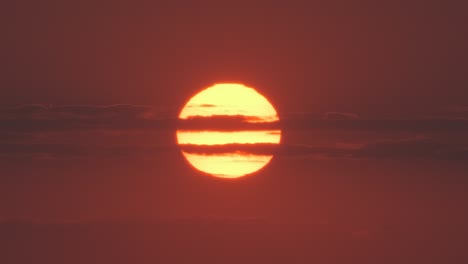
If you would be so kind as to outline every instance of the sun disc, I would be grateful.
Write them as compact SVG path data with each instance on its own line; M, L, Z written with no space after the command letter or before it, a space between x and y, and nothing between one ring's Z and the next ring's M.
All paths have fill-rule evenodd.
M273 154L259 154L241 151L248 146L250 150L257 145L279 145L282 132L278 129L253 129L246 130L244 125L240 124L238 130L232 131L223 131L223 129L191 130L179 129L176 134L178 143L186 160L196 169L205 173L222 178L237 178L254 173L267 165L271 161ZM229 122L240 117L244 123L273 123L279 120L278 115L272 104L262 95L254 89L241 84L216 84L203 90L191 97L180 112L179 119L183 121L195 119L210 120L217 118L225 119ZM200 148L199 152L190 152L183 150L187 146ZM230 148L224 152L217 151L226 147Z

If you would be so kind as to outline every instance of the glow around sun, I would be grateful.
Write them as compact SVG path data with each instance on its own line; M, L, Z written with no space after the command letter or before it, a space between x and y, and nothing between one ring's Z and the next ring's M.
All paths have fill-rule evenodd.
M177 134L177 141L185 158L195 169L213 176L224 178L237 178L251 174L261 169L271 161L273 154L257 153L251 153L258 144L263 146L279 145L281 138L281 130L250 129L246 130L244 125L240 124L237 130L226 130L221 127L213 129L178 129ZM229 121L229 118L241 118L246 123L273 123L279 120L277 112L268 100L254 89L241 84L216 84L201 91L189 99L181 111L179 117L182 121L195 119L209 121L214 118L221 117Z

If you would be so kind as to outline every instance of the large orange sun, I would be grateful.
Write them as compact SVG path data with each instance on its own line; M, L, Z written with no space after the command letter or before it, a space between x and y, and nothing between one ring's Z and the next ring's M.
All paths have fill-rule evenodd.
M177 141L185 158L195 169L214 176L224 178L237 178L254 173L266 166L272 160L273 154L255 150L258 147L279 145L281 137L281 131L277 129L262 129L261 125L274 123L279 121L277 112L268 100L254 89L241 84L216 84L201 91L192 97L181 110L179 118L183 122L198 122L202 124L192 128L185 128L177 130ZM215 123L207 129L202 126L211 122ZM221 124L230 124L228 129Z

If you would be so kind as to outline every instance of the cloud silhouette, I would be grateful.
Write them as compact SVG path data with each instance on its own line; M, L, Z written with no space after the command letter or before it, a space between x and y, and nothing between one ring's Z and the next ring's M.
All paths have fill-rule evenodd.
M83 129L177 129L198 130L202 129L219 130L256 130L260 129L307 130L332 129L341 130L376 131L383 131L394 132L398 131L419 132L460 131L468 131L468 120L448 118L402 119L377 119L373 120L359 118L357 114L352 113L330 112L325 113L324 119L313 115L305 115L291 117L287 115L278 122L266 123L248 123L254 117L234 116L217 116L210 118L196 117L185 120L178 120L176 113L170 114L160 114L153 108L148 106L126 105L92 106L79 105L57 106L35 105L24 105L17 107L0 109L0 133L17 131L22 132L35 131Z
M323 148L317 148L305 145L285 146L281 149L279 155L310 156L324 158L338 158L361 159L427 159L450 160L468 160L468 146L451 143L445 143L438 140L427 138L420 138L416 138L397 140L387 140L363 144L361 146L347 147L339 146Z
M285 144L281 145L269 144L234 144L211 146L203 146L187 145L183 146L183 150L192 153L208 155L224 153L240 152L261 155L274 154L283 157L332 158L363 159L428 159L451 160L468 160L468 146L454 143L443 142L431 138L421 137L414 137L414 138L391 140L386 140L361 144L336 144L335 146L323 147L300 144Z
M25 105L16 107L0 109L0 133L15 132L27 132L50 131L102 129L170 129L175 128L176 122L176 118L163 117L159 117L152 107L135 105L120 105L98 106L75 105L57 106L35 105Z
M93 119L118 117L125 118L145 118L149 116L153 110L153 108L148 106L130 105L122 105L124 104L116 105L101 106L79 105L66 105L58 106L34 104L32 105L21 105L16 107L4 108L0 108L0 120L5 119L30 119L34 120L38 119L41 120L45 119L49 120L60 119L79 119L88 118Z
M169 144L165 145L144 145L140 144L118 145L94 145L75 143L77 144L53 143L15 144L2 143L4 144L0 144L0 157L4 158L9 157L18 158L16 157L27 158L52 159L87 158L94 158L98 157L103 158L113 158L139 156L151 157L163 153L167 153L173 151L180 151L177 147Z
M106 158L113 158L139 156L149 157L182 150L189 153L204 155L209 155L229 153L242 153L258 155L275 155L281 158L341 159L391 159L400 160L404 159L449 160L468 160L468 146L464 145L444 143L430 138L415 138L399 140L388 140L350 146L339 144L333 146L323 147L300 144L284 144L280 145L270 144L234 144L209 146L203 145L184 145L180 147L174 144L156 145L135 144L121 145L107 144L103 145L75 144L64 144L38 143L32 144L0 143L0 156L7 157L54 158L54 159L99 157Z
M110 157L118 157L132 155L151 155L167 151L179 150L177 146L161 146L130 143L124 146L113 143L91 144L84 135L75 142L69 134L87 131L86 133L109 132L127 133L129 138L138 132L152 133L158 131L169 133L178 129L197 130L223 130L234 131L248 129L263 129L268 130L281 129L285 135L299 131L312 132L317 131L351 133L360 139L345 142L337 137L335 145L310 145L287 141L280 145L257 144L251 145L231 145L210 147L204 146L200 147L184 146L184 150L199 153L221 153L239 151L257 154L276 154L283 157L338 158L364 159L369 158L394 159L412 158L464 160L468 158L466 142L464 136L468 130L468 120L447 118L404 120L406 119L380 120L359 119L357 114L336 112L327 112L324 119L318 116L305 114L291 117L285 116L280 122L266 123L247 123L244 116L217 116L211 119L203 118L193 118L186 120L178 120L175 115L159 114L153 107L133 105L87 106L79 105L58 106L36 105L24 105L16 107L0 109L0 153L3 157L20 156L66 158L71 157L83 157L95 155ZM404 133L406 138L386 139L385 135L399 135ZM371 141L368 137L369 133L377 136Z
M324 115L324 119L329 120L351 120L358 119L360 118L358 114L354 113L336 112L326 112Z

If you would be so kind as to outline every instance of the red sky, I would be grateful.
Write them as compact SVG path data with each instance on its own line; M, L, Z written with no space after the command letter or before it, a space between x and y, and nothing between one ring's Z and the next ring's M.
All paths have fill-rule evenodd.
M0 46L2 61L0 84L2 91L1 103L12 105L26 103L103 105L118 103L145 104L171 109L182 104L188 95L215 82L226 81L240 81L262 90L284 111L353 111L368 114L401 114L407 111L421 112L454 104L458 105L466 102L467 52L465 48L468 43L464 4L459 1L417 1L355 2L306 1L289 3L200 1L196 3L151 1L130 1L119 3L101 0L87 3L80 1L23 1L4 4L1 9L3 40Z
M461 1L304 1L300 2L186 1L31 1L1 3L0 13L0 263L31 263L32 259L52 263L88 263L95 255L103 263L128 263L133 256L139 256L149 262L171 263L167 254L186 252L189 259L212 254L208 248L217 247L216 256L222 259L230 255L219 245L246 250L244 262L257 254L265 263L293 258L318 262L328 259L333 263L382 263L386 259L394 263L455 263L468 258L464 250L467 235L468 115L468 29L466 25L466 4ZM175 143L176 118L180 108L194 92L217 82L240 82L256 88L274 104L281 118L282 144L271 164L259 174L234 182L227 182L202 175L188 167ZM230 129L241 121L220 116L216 124L222 129ZM149 232L141 221L165 222L161 228ZM113 222L131 221L130 227L114 229ZM153 248L148 234L160 234L160 241ZM237 240L227 241L223 234L234 234ZM206 123L194 120L189 126L200 127ZM59 248L62 255L48 251L48 247ZM105 245L105 250L96 253L97 244ZM67 226L71 221L90 226ZM130 250L115 250L114 243ZM66 258L76 255L74 262Z

